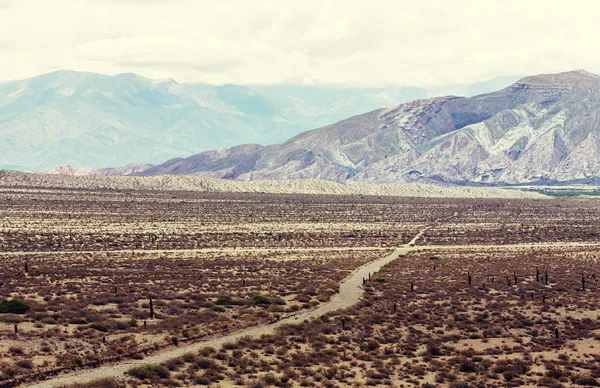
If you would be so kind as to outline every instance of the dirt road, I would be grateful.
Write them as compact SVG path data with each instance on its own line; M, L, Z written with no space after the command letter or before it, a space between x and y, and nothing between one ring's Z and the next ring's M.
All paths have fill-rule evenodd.
M279 326L286 324L300 322L307 319L321 316L329 312L349 307L357 303L363 293L362 283L363 279L376 272L383 266L414 248L406 246L397 249L389 255L366 264L358 268L340 283L339 293L335 294L328 302L322 304L315 309L302 311L295 315L271 324L254 327L220 337L180 346L176 348L166 350L140 360L129 360L118 364L83 370L59 376L49 380L32 385L30 387L55 387L80 382L84 382L106 377L120 377L128 370L137 365L161 363L189 352L196 352L202 348L208 346L219 348L225 343L234 341L242 337L258 337L263 334L271 333Z
M363 278L368 278L370 274L374 274L387 264L402 255L414 250L428 249L465 249L482 247L489 248L528 248L559 245L556 243L526 244L487 246L415 246L418 241L431 226L428 226L420 231L410 242L386 256L366 264L356 269L340 283L339 292L332 297L329 301L312 310L305 310L275 323L253 327L226 335L180 346L176 348L168 349L147 357L142 360L129 360L116 364L104 366L98 368L82 370L58 376L49 380L32 385L30 387L56 387L75 383L79 383L107 377L119 377L124 375L127 370L139 365L161 363L181 356L189 352L195 353L202 348L208 346L218 348L226 343L235 341L242 337L258 337L263 334L271 333L278 327L285 324L296 323L312 318L318 317L333 311L346 308L358 303L364 291L362 287ZM570 244L565 245L576 246L588 246L585 244ZM327 248L322 250L335 250Z
M161 363L179 357L188 352L196 352L202 348L208 346L218 348L226 343L235 341L242 337L258 337L263 334L271 333L281 325L297 323L312 318L318 317L330 312L346 308L358 303L364 291L362 287L364 278L368 278L370 274L374 274L387 264L400 256L416 248L414 246L418 240L433 225L429 225L421 230L408 244L394 250L391 254L368 263L356 269L340 283L339 290L330 300L314 309L301 311L294 315L281 320L275 323L253 327L222 336L188 344L159 352L142 360L129 360L116 364L108 365L92 369L86 369L58 376L53 378L30 386L35 387L56 387L76 383L86 382L105 377L121 377L130 369L139 365ZM367 249L372 250L373 248L320 248L313 249L307 248L307 250L356 250ZM189 252L222 252L225 250L194 250ZM18 252L8 254L26 255L34 252ZM253 251L266 251L274 249L247 249ZM182 251L155 251L153 252L182 252Z

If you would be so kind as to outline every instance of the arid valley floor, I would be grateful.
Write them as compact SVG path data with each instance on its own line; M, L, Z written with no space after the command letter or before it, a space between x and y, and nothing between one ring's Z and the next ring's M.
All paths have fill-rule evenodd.
M21 314L0 313L0 386L133 387L201 386L306 387L385 386L412 387L600 386L600 207L596 200L583 198L452 198L418 198L366 195L273 194L119 189L0 186L0 302L17 299L30 307Z

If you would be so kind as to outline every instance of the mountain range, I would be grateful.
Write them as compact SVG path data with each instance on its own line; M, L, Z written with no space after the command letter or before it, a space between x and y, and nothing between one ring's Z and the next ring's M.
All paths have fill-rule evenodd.
M404 183L411 182L479 185L600 183L600 77L584 70L524 77L499 90L468 97L455 96L427 97L441 92L422 88L358 89L341 90L313 87L256 86L252 89L238 86L181 85L172 80L154 81L133 75L102 76L86 73L60 72L25 81L17 88L14 83L0 84L2 107L0 111L0 146L3 163L22 164L21 160L7 155L18 155L37 165L47 164L60 155L70 160L79 156L88 160L125 160L130 163L123 167L98 169L79 164L57 166L47 172L55 174L117 176L192 175L243 181L268 180L318 179L344 183ZM383 104L388 106L350 117L317 129L296 133L306 124L335 119L336 115L369 108L370 104ZM271 139L290 137L281 143L262 145L257 140L227 148L219 146L262 136ZM480 90L503 84L504 79L477 86L454 86L454 90ZM209 148L214 143L213 149L159 163L170 152L184 156L195 148ZM248 126L253 116L260 124L239 132L234 123ZM24 113L11 117L7 112L20 110ZM405 99L412 101L388 105L392 101ZM52 138L48 145L38 138ZM53 126L61 122L61 131Z
M322 126L385 106L449 93L471 95L493 90L499 85L507 85L514 80L510 77L498 78L478 84L435 87L345 88L278 85L227 85L181 84L173 80L153 80L134 74L107 75L69 71L59 71L28 79L0 83L0 168L8 169L62 172L74 171L80 174L116 174L120 171L96 171L100 167L134 164L140 166L123 172L139 172L149 166L174 157L186 157L202 151L248 143L267 145L281 142L306 130Z
M321 179L344 183L359 182L385 183L428 182L459 184L524 184L578 182L600 182L600 77L583 70L562 73L539 75L523 78L500 91L469 97L451 96L417 100L407 103L393 105L349 118L328 126L302 133L280 144L265 146L251 144L203 152L187 158L173 159L134 175L196 175L238 180Z

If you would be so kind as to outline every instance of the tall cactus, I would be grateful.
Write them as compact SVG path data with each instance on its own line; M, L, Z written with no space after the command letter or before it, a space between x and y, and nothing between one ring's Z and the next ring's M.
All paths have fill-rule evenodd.
M152 295L149 295L149 303L150 315L150 319L154 319L154 313L153 300Z

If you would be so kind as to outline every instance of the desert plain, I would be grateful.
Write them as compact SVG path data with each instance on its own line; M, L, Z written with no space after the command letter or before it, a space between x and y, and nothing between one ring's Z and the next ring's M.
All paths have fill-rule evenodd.
M333 195L309 185L304 193L183 189L179 186L159 189L130 184L108 185L60 184L32 179L8 182L4 175L0 195L0 386L126 387L209 386L349 387L376 386L415 387L600 386L600 297L598 281L600 274L600 208L594 197L546 197L537 192L496 189L479 196L468 190L450 190L448 195L417 196L414 188L406 194L387 187L384 191Z

